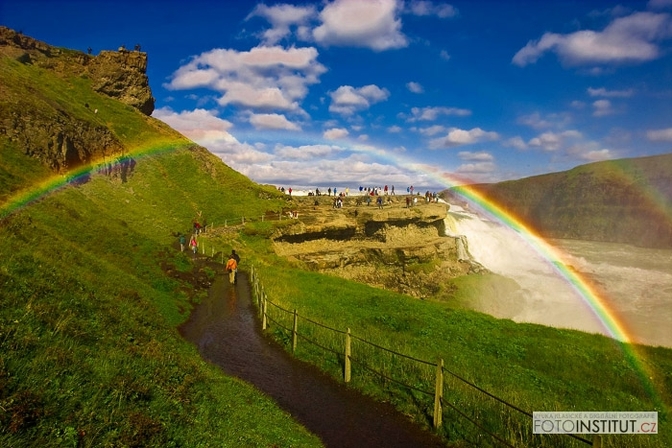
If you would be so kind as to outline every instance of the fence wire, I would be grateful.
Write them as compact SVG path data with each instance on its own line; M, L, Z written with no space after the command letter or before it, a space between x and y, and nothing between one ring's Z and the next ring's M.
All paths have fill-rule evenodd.
M583 444L593 445L593 441L571 434L549 435L540 436L532 433L530 421L532 414L480 387L443 366L442 371L448 374L444 379L443 395L440 401L443 406L443 415L447 434L455 434L464 441L474 437L473 432L459 422L465 420L488 436L492 441L507 447L524 446L547 447L569 447L568 443L570 438ZM356 366L378 378L407 390L416 392L428 396L434 396L435 392L431 391L434 384L437 363L413 357L382 346L355 335L349 334L352 341L363 344L351 349L358 353L357 357L350 354L349 358ZM281 319L295 316L302 321L308 322L316 327L340 335L345 335L349 333L329 326L300 315L268 300L262 292L266 304L273 305L266 308L266 318L275 325L287 332L289 337L294 333L293 325L282 324ZM338 338L337 348L326 346L314 332L305 330L310 327L301 326L304 330L295 332L297 337L321 349L335 355L339 361L345 358L343 338ZM365 359L380 359L380 356L366 356L376 350L388 355L388 361L379 361L381 367L373 367L364 362ZM417 385L408 384L392 377L393 373L400 374L408 378L415 377L419 380ZM253 268L252 273L253 289L257 294L263 290ZM515 444L504 439L486 428L497 428L506 433L508 439L513 439ZM487 412L493 405L487 405L487 400L494 400L500 408L498 412ZM482 447L485 440L473 441ZM454 413L460 418L444 418ZM336 341L333 337L321 337L326 340ZM520 416L527 417L522 422ZM479 398L474 392L482 394ZM432 372L426 367L433 367Z

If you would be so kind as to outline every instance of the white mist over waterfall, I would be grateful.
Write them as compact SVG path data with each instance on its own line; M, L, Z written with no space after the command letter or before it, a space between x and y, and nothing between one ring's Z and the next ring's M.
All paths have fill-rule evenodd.
M446 220L447 234L456 237L465 236L467 241L467 249L473 260L495 273L513 280L519 285L520 290L503 292L489 301L474 301L478 310L500 317L513 319L514 321L536 323L556 327L576 329L593 333L607 334L606 330L585 301L566 279L560 275L551 263L543 257L523 238L507 226L452 204Z

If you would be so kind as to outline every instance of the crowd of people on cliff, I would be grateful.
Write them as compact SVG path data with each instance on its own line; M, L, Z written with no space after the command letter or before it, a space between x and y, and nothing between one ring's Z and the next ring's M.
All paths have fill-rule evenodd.
M374 197L381 196L392 196L396 195L395 186L384 185L383 187L365 187L360 185L358 191L360 196L370 196ZM331 188L330 186L326 191L322 190L318 187L313 191L312 189L307 191L307 196L333 196L334 198L351 196L349 186L341 190L337 187ZM438 193L427 190L424 195L425 201L428 202L438 202ZM420 192L417 192L413 186L408 186L406 189L406 195L420 195ZM286 189L282 186L277 189L291 196L294 190L290 187ZM335 199L334 204L334 208L341 208L336 206L337 202ZM366 201L368 205L371 201Z

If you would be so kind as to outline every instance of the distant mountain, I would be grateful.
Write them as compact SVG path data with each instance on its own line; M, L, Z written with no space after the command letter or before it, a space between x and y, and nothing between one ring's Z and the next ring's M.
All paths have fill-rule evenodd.
M646 247L672 248L672 154L605 161L579 166L571 170L492 184L479 184L471 186L508 212L515 215L547 237L625 243ZM451 189L452 195L460 189Z

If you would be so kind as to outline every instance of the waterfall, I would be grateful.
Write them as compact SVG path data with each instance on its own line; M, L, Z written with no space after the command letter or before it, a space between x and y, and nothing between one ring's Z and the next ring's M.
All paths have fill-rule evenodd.
M474 266L481 266L491 272L515 281L519 288L496 288L495 298L474 298L474 308L498 317L510 318L518 322L528 322L557 327L578 329L590 332L606 333L602 325L582 297L568 280L560 275L550 260L544 257L520 235L508 227L498 222L456 205L451 205L445 221L446 236L455 238L458 252L458 258L470 262Z

